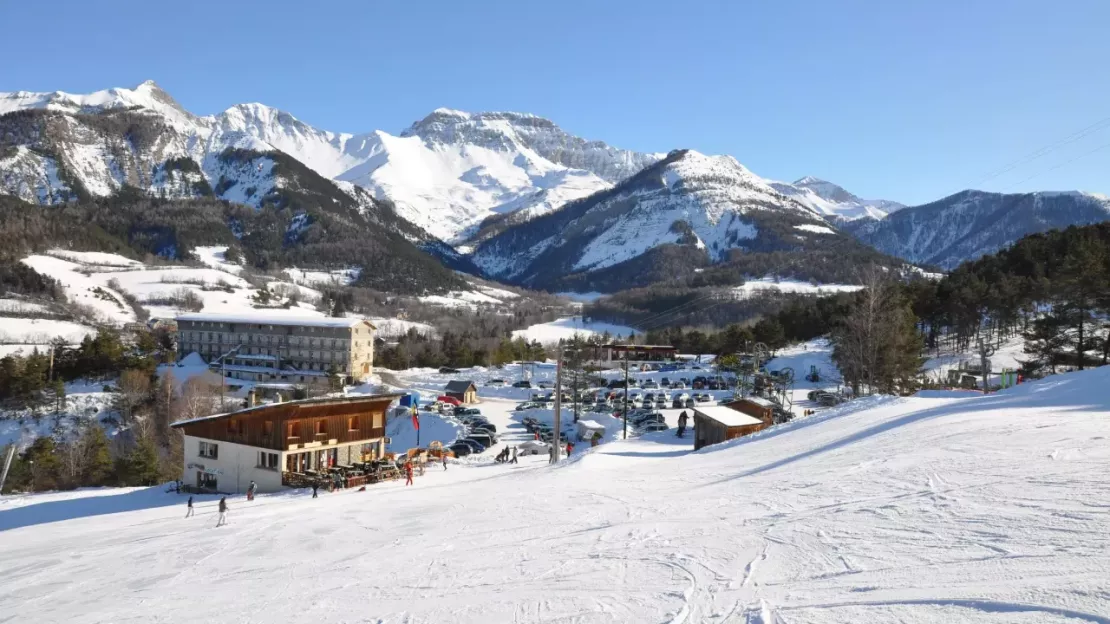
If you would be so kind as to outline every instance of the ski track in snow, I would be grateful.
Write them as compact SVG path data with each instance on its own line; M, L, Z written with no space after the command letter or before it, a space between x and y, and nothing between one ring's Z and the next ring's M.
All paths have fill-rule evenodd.
M0 603L9 622L260 621L257 613L290 613L331 622L663 622L667 623L910 622L1110 622L1110 485L1106 481L1110 367L1056 377L983 398L933 397L858 401L757 435L696 452L668 431L579 451L554 468L541 456L522 456L519 466L495 465L492 453L451 463L446 472L432 467L410 489L396 482L312 498L301 493L260 496L253 504L230 496L229 526L215 530L215 498L201 497L195 518L184 520L183 498L157 488L48 494L0 499ZM479 406L509 444L528 437L510 415L509 399L486 398ZM414 370L390 377L403 382L440 377ZM788 351L780 361L819 359L820 353Z

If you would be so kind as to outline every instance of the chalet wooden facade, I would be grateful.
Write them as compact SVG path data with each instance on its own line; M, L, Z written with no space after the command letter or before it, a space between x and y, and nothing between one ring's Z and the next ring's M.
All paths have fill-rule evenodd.
M703 406L694 408L695 450L708 446L755 433L770 425L770 423L727 406Z
M234 412L174 423L184 434L184 473L186 483L198 489L222 492L242 492L253 480L261 493L282 489L283 473L306 474L323 473L333 467L380 459L385 453L385 414L390 404L401 395L385 394L361 397L318 399L263 405Z

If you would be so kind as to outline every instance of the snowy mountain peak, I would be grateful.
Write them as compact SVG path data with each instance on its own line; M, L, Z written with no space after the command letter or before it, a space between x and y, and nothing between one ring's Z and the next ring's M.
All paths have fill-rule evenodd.
M813 176L805 176L792 183L770 182L770 185L780 192L805 205L820 214L832 220L879 219L885 218L888 214L903 208L903 204L887 200L870 200L862 199L838 185Z

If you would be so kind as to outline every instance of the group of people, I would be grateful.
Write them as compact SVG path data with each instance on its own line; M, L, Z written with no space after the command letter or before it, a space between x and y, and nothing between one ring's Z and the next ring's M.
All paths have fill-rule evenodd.
M494 458L496 462L501 463L518 464L517 455L517 449L514 447L511 448L507 446ZM511 459L510 456L510 451L511 453Z

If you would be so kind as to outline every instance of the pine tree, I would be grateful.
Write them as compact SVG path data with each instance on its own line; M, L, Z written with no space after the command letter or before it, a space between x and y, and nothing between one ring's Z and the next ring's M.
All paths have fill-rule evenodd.
M150 437L142 436L136 443L135 447L127 454L122 463L123 471L120 475L121 482L126 485L137 486L148 486L158 484L160 477L159 460L158 451Z
M82 479L84 484L94 486L107 484L112 474L113 462L107 438L102 428L94 424L86 428L79 442L80 453L83 462Z

